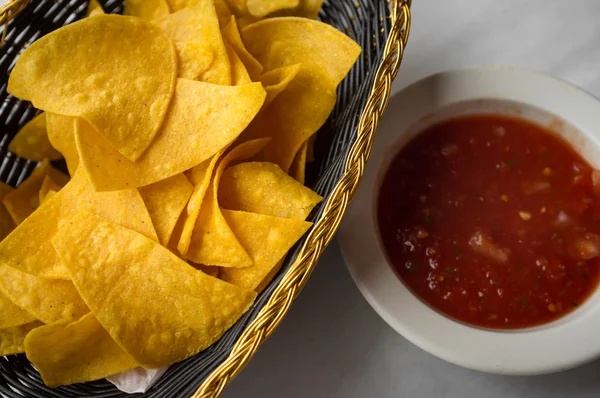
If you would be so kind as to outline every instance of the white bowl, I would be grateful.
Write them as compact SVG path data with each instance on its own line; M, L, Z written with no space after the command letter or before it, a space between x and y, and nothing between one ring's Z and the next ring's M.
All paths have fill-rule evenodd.
M355 283L371 305L388 324L411 342L439 358L464 367L492 373L525 375L551 373L580 365L600 357L600 289L596 290L588 300L575 311L551 323L532 328L505 331L480 329L457 322L432 309L409 291L388 264L378 237L375 209L380 180L391 158L412 138L426 127L454 116L482 113L498 113L518 116L549 127L569 141L582 156L596 168L600 168L600 101L577 87L548 76L512 68L482 68L444 72L430 76L404 89L392 98L378 131L376 140L361 184L344 218L338 237L344 258Z

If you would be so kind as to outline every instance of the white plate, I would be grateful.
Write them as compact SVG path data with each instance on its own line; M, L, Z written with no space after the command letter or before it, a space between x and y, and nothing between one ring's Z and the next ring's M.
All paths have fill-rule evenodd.
M549 127L564 137L595 167L600 168L600 101L593 96L567 83L548 76L512 68L483 68L445 72L428 77L404 89L392 98L377 134L377 138L361 184L353 201L345 216L338 236L343 255L354 281L370 304L389 325L416 345L438 357L458 365L481 371L504 374L543 374L572 368L600 357L600 289L574 312L552 323L534 328L508 331L495 331L476 328L453 321L430 308L411 293L398 278L386 260L379 242L375 221L375 202L380 180L391 158L415 135L431 124L459 115L495 112L519 116Z

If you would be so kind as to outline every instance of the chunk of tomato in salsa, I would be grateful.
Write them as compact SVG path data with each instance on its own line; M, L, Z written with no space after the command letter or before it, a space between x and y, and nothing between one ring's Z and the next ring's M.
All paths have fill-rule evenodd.
M479 115L445 121L422 132L396 155L385 175L379 192L377 213L380 236L389 261L407 286L427 304L450 317L472 325L495 328L518 328L534 326L555 320L581 305L597 286L600 275L600 175L567 142L544 128L521 119L494 115Z

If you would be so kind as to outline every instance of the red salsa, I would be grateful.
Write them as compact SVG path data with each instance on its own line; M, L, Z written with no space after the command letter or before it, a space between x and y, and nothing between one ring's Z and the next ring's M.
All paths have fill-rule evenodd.
M541 127L521 119L492 115L481 115L453 119L431 127L416 137L397 154L386 173L379 193L377 213L381 240L389 260L405 284L426 303L447 316L469 324L492 328L524 328L550 322L576 309L594 290L598 283L600 267L600 207L598 174L567 142Z

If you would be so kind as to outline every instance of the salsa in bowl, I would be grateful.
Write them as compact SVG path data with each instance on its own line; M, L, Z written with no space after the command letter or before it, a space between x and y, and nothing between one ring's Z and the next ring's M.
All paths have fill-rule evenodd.
M509 68L484 68L444 72L424 79L402 90L393 98L382 122L363 181L342 223L338 239L351 275L368 302L393 328L416 345L445 360L471 369L504 374L541 374L567 369L600 357L600 293L597 287L600 276L600 201L598 197L600 160L600 103L596 98L569 84L545 75Z

